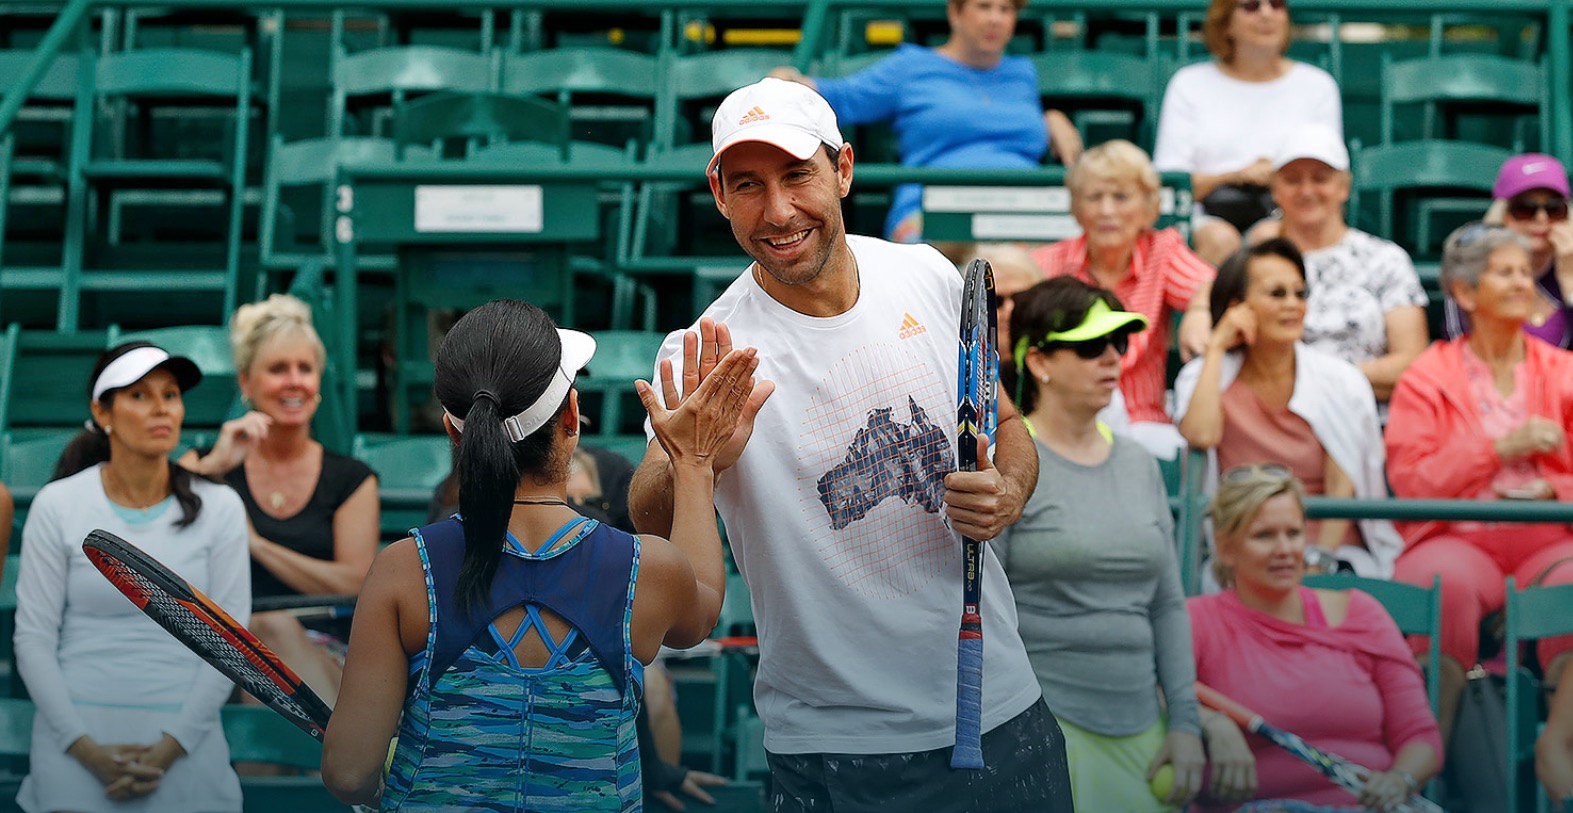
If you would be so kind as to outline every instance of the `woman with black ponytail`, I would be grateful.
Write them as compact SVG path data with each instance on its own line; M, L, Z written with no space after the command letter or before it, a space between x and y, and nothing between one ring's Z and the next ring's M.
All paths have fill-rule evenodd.
M129 540L191 581L244 624L250 613L250 582L245 511L238 496L227 487L200 479L172 463L170 455L179 445L184 410L182 395L202 379L194 363L143 341L108 350L97 362L88 385L91 419L63 455L52 481L37 493L23 530L15 640L16 665L38 709L33 725L31 770L17 798L26 811L216 813L241 810L241 796L218 715L233 685L146 617L99 574L81 551L83 538L99 527Z
M424 527L379 554L360 594L340 696L325 742L322 779L339 800L413 813L471 809L526 811L640 811L640 762L634 723L642 691L643 668L663 645L691 647L715 626L726 575L713 510L713 458L733 434L759 365L752 348L729 354L693 396L668 413L647 383L637 382L657 439L674 462L673 540L627 534L577 514L565 499L568 464L577 442L579 408L573 380L595 352L592 337L556 327L542 310L518 300L497 300L468 313L446 336L437 358L436 387L450 437L458 447L459 517ZM392 753L382 744L397 735Z

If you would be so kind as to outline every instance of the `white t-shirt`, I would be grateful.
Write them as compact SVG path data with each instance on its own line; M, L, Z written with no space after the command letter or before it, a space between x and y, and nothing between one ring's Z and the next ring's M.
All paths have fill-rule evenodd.
M1282 77L1268 82L1246 82L1226 76L1215 61L1183 66L1169 81L1162 104L1153 162L1159 170L1211 175L1239 170L1262 158L1271 158L1287 135L1315 122L1329 125L1342 135L1341 97L1336 82L1326 71L1296 61Z
M766 728L765 746L774 753L899 753L937 749L954 743L957 634L961 612L962 564L960 538L942 520L943 475L956 469L954 439L961 277L933 248L849 235L862 290L852 309L832 318L809 317L781 305L744 272L703 314L729 326L736 347L758 347L761 377L777 384L738 463L721 477L715 497L738 565L750 589L762 654L755 686L755 701ZM983 579L984 679L983 731L990 730L1028 709L1042 695L1017 630L1017 615L1007 579L996 557L986 554ZM660 352L681 369L682 330L669 334Z
M1387 354L1386 313L1404 306L1426 306L1427 299L1409 255L1395 243L1351 228L1337 244L1304 254L1310 294L1302 341L1306 344L1357 365Z

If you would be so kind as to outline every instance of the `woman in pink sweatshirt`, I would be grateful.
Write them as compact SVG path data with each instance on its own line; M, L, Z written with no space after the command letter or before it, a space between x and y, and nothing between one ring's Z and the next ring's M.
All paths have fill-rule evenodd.
M1208 813L1233 809L1250 800L1295 800L1322 810L1356 806L1382 811L1421 787L1440 767L1441 742L1417 664L1396 625L1376 600L1357 590L1325 590L1303 587L1305 536L1302 486L1285 468L1273 464L1232 468L1222 477L1212 510L1216 541L1215 572L1224 591L1188 600L1198 680L1261 714L1266 721L1297 734L1312 745L1365 766L1374 773L1358 800L1310 767L1256 735L1247 735L1226 716L1203 709L1202 725L1210 762L1209 785L1196 809ZM1265 811L1278 808L1253 804L1246 808Z

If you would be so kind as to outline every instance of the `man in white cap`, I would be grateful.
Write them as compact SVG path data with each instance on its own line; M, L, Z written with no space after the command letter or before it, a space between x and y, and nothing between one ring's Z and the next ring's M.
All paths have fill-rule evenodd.
M957 533L988 540L1016 519L1037 481L1037 455L1019 414L1003 399L993 460L976 473L955 473L954 429L961 281L954 267L932 248L846 235L840 207L853 178L853 157L824 98L802 84L768 78L729 95L715 113L709 181L719 210L753 262L689 330L669 334L655 371L669 404L693 389L733 345L758 347L763 379L731 444L716 463L716 500L739 568L749 586L761 646L755 702L764 723L774 811L908 811L970 813L1072 810L1063 737L1045 702L1020 638L1009 584L997 560L985 556L982 607L984 638L982 742L986 771L950 768L956 705L957 634L962 602L962 557ZM672 476L660 444L651 444L631 486L630 510L641 531L660 534L670 528Z

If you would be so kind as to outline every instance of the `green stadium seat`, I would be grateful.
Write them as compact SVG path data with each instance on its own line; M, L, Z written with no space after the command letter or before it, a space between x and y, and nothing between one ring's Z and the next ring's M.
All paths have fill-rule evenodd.
M379 475L379 495L382 503L381 530L385 538L398 539L407 535L410 529L424 524L428 506L437 486L447 478L453 463L453 447L447 435L424 435L390 436L356 435L352 456L363 461Z
M595 331L597 347L595 356L586 370L576 380L575 385L583 396L590 393L596 393L600 400L599 416L591 427L596 436L621 435L624 431L624 406L631 399L638 399L633 383L637 379L652 380L654 363L665 334L651 331L611 331ZM632 412L642 418L644 409L637 407Z
M208 320L222 322L238 303L246 149L251 109L250 50L234 55L186 49L160 48L84 57L96 80L79 95L72 137L72 165L59 324L62 330L75 330L81 323L81 294L99 293L100 312L115 304L130 320L159 319L180 313L180 302L168 299L169 290L183 291L185 301L215 295L219 302L205 310ZM165 114L204 118L217 113L227 129L227 137L181 144L143 143L133 135ZM146 259L120 256L126 204L181 210L182 216L160 218L155 231L169 230L161 243L143 250ZM217 238L210 243L194 245L188 227L205 210L213 213ZM105 234L103 242L88 237Z
M1087 144L1096 144L1114 138L1124 138L1150 150L1156 130L1157 113L1163 90L1159 83L1160 61L1114 52L1071 50L1057 50L1031 55L1039 77L1039 91L1045 107L1062 109L1072 118Z
M107 346L107 332L80 331L75 333L35 330L22 330L13 325L7 332L5 377L0 382L0 432L14 433L18 428L78 429L89 416L88 393L92 368Z
M607 47L572 47L502 54L501 87L505 93L543 95L553 98L569 110L572 123L572 138L620 147L631 139L644 143L654 136L655 102L658 94L659 64L656 57L628 49Z
M1462 139L1458 125L1449 112L1473 111L1508 121L1507 140L1497 145L1521 152L1527 149L1544 149L1551 143L1548 92L1544 63L1487 54L1451 54L1396 61L1388 54L1382 56L1381 143L1394 143L1406 134L1398 133L1399 112L1421 108L1419 139Z
M1500 166L1512 153L1504 148L1456 141L1424 140L1363 147L1356 143L1352 152L1353 186L1349 205L1352 225L1402 244L1414 257L1433 257L1434 235L1447 233L1433 225L1431 213L1443 210L1436 200L1439 195L1470 202L1479 201L1475 210L1466 203L1448 206L1449 212L1476 212L1470 219L1477 219L1489 205L1489 193ZM1395 233L1396 199L1400 193L1424 189L1430 204L1426 207L1415 206L1416 212L1405 211L1410 226L1403 233Z
M1548 637L1573 634L1573 585L1518 588L1513 576L1506 579L1506 636L1504 648L1507 658L1506 716L1508 793L1504 810L1521 812L1534 797L1533 785L1534 744L1540 721L1538 683L1522 665L1523 644Z
M261 265L266 272L293 271L308 260L332 265L335 241L333 237L334 211L332 189L338 167L349 164L389 164L395 160L396 146L392 138L337 136L306 139L287 143L277 135L269 144L262 194L262 208L258 232L258 245ZM360 268L386 270L394 263L391 255L359 257ZM417 158L417 150L407 150L406 157ZM258 299L263 295L265 283L256 292ZM311 242L302 242L303 235L311 234Z
M28 97L28 101L9 132L0 136L0 302L0 322L21 321L32 327L54 326L59 310L58 293L62 272L63 211L70 158L68 150L72 106L78 90L78 60L75 54L60 54L54 59ZM0 50L0 99L4 98L36 55L31 50Z
M512 95L497 92L455 91L436 91L411 100L394 104L393 138L398 149L413 145L427 146L438 156L471 158L480 147L507 142L525 142L554 148L562 161L567 158L570 135L569 113L565 106L530 95ZM604 147L620 158L621 150Z
M434 91L483 92L494 90L496 86L496 69L489 55L453 48L420 45L383 47L348 54L341 43L334 44L330 69L331 92L327 130L329 135L383 136L393 107L400 102Z
M293 813L347 813L351 809L333 798L316 773L321 764L322 748L320 743L267 707L233 704L222 707L220 718L232 761L266 763L291 767L304 772L294 776L242 776L241 783L245 813L277 813L284 810Z

